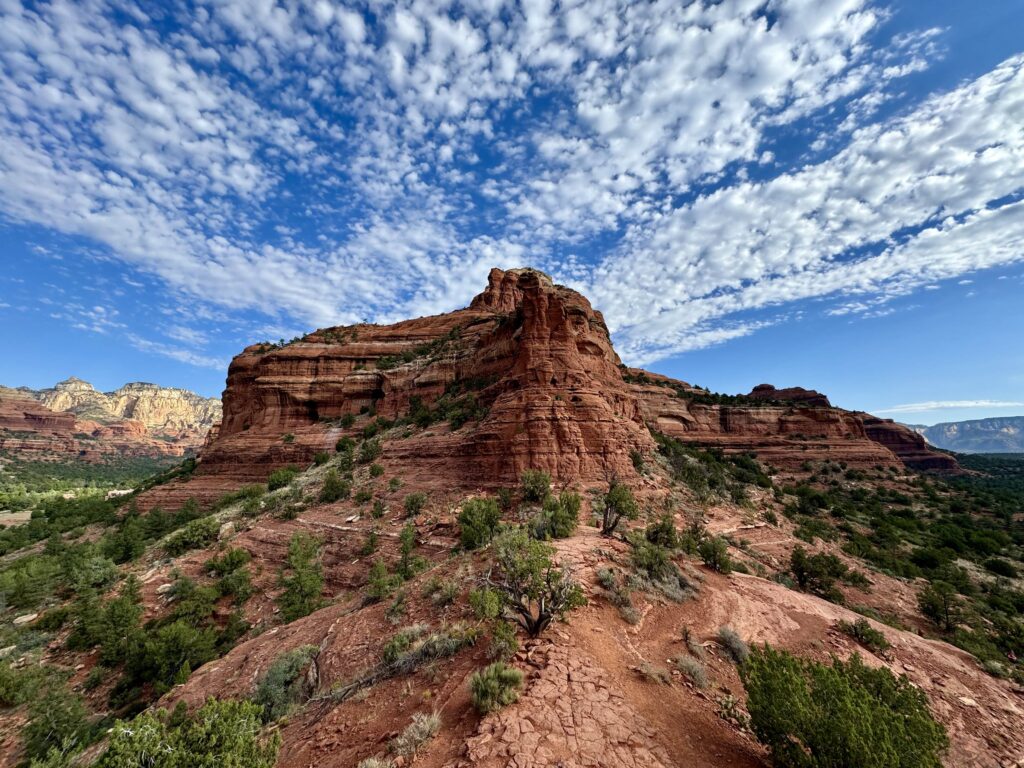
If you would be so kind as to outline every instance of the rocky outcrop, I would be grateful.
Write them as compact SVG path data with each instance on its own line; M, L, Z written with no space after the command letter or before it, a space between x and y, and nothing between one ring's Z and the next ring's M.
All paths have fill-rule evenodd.
M954 457L931 448L922 436L905 426L889 419L881 419L866 413L857 413L864 423L866 432L871 439L884 446L894 453L905 465L914 469L944 472L960 472L960 467Z
M802 387L794 387L779 389L770 384L761 384L756 386L746 397L751 399L772 402L792 402L810 407L831 408L831 403L825 395L814 390L809 390Z
M201 465L188 492L205 499L245 482L264 479L276 466L309 460L316 451L331 449L343 430L333 423L341 417L369 412L390 419L407 416L415 406L435 407L441 400L460 400L480 416L454 430L438 426L385 444L384 461L400 462L404 469L434 479L439 488L486 487L512 483L525 468L546 469L554 478L602 482L614 475L634 475L630 451L651 452L654 447L638 402L625 383L602 316L580 295L534 270L491 271L487 288L465 310L383 326L368 325L320 330L282 348L255 344L234 359L229 369L222 425L203 453ZM174 503L180 490L171 487L153 493L164 503Z
M632 385L643 410L645 419L652 428L678 439L731 452L753 452L765 463L783 470L796 470L808 461L837 461L861 468L877 465L894 466L900 463L892 451L875 441L867 434L862 420L858 415L832 407L811 407L802 403L790 405L760 403L723 404L704 402L698 397L689 397L686 392L662 384L638 383Z
M502 271L492 270L486 289L464 310L382 326L365 324L319 330L287 345L258 344L246 349L232 361L223 398L223 421L204 447L199 468L188 484L160 487L139 502L173 506L191 495L206 502L244 483L263 481L276 466L309 462L317 451L331 450L340 436L360 432L375 415L392 421L455 402L471 411L472 418L403 431L384 440L382 461L414 474L439 490L487 488L513 483L525 468L544 469L558 481L588 484L636 475L631 454L651 454L655 445L648 427L688 441L735 451L752 451L772 465L793 470L809 460L836 460L853 466L898 465L900 461L889 446L867 434L862 416L831 407L823 394L799 388L758 387L750 394L717 402L704 390L654 374L624 367L614 351L604 319L583 296L530 269ZM353 427L342 427L346 417L357 417Z

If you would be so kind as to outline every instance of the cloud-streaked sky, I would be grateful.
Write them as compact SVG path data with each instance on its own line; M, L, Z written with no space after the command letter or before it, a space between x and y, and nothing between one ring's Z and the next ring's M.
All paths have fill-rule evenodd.
M587 294L607 319L624 359L723 391L745 391L761 381L820 388L841 404L926 422L1024 411L1024 301L1024 8L1015 0L968 4L857 0L504 2L500 0L376 2L233 0L157 4L90 1L39 3L0 0L0 318L7 330L2 383L42 386L74 373L107 388L135 378L219 393L229 356L253 340L287 338L318 326L398 319L461 307L482 288L489 267L535 266Z

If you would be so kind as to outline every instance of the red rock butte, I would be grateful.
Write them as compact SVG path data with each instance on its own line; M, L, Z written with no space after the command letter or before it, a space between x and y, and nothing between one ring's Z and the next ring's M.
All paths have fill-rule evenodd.
M756 453L761 460L780 468L793 468L808 460L834 459L852 466L901 465L955 472L956 460L928 448L921 437L897 424L832 407L824 395L800 388L780 389L761 384L749 395L721 401L683 382L622 366L602 315L581 295L533 269L491 270L486 289L463 310L381 326L365 324L319 330L284 346L265 344L249 346L229 366L221 427L211 430L192 479L154 489L140 499L142 506L175 505L190 496L206 502L243 484L263 480L278 466L309 462L318 451L332 451L338 438L361 431L371 414L391 420L459 399L473 404L475 418L418 429L392 430L384 435L381 462L417 475L417 484L442 490L497 487L512 484L526 468L546 470L556 482L587 484L606 482L614 476L640 483L632 457L654 452L653 430L696 444ZM354 426L342 427L347 415L362 417Z

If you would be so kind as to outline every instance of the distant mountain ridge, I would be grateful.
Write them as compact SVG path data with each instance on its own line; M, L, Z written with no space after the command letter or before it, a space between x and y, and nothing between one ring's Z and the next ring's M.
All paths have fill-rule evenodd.
M186 389L165 387L145 382L130 382L111 392L104 393L97 390L88 382L73 376L50 388L35 390L20 386L15 391L38 401L51 411L73 413L77 418L105 424L128 420L142 422L150 432L166 434L207 430L221 419L221 404L219 399L203 397Z
M1024 416L1010 416L942 423L931 426L917 425L907 425L922 436L932 445L942 449L965 453L1024 453Z
M71 377L50 388L35 390L25 387L12 388L0 386L0 454L8 458L36 461L104 461L113 456L144 457L180 456L198 450L213 426L219 422L222 411L219 399L203 397L187 390L140 382L130 383L108 393L100 392L83 379Z

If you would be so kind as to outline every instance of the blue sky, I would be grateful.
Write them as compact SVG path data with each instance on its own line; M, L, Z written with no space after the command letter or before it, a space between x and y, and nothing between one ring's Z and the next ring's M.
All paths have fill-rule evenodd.
M737 0L722 2L447 2L351 3L248 0L134 5L126 2L23 3L0 1L0 314L5 344L0 383L42 387L74 373L107 390L132 379L220 394L229 357L248 343L361 320L384 322L462 307L483 287L489 267L535 266L583 292L604 312L624 360L726 392L742 392L761 382L817 388L841 405L921 423L1024 412L1024 45L1020 2L872 2L868 0Z

